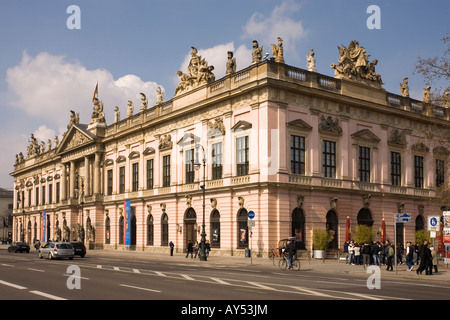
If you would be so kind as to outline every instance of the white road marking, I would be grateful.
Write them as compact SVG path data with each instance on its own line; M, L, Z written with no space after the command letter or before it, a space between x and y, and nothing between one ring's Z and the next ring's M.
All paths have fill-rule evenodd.
M154 271L156 275L157 274L158 276L162 276L165 277L167 276L163 273L158 271Z
M226 285L230 285L230 283L224 281L218 278L213 278L211 277L210 279L219 283L220 284Z
M45 270L36 269L32 268L28 268L28 270L39 272L45 272Z
M316 296L327 297L334 297L327 294L321 293L317 291L312 290L301 287L293 286L290 287L293 288L297 290L311 294Z
M11 267L15 267L12 265L6 264L2 264L2 266Z
M133 269L133 272L136 273L142 273L137 269Z
M29 292L43 297L44 297L54 300L67 300L67 299L53 295L45 293L40 291L34 290L35 291L31 291Z
M184 274L180 274L182 277L188 280L196 280L193 278L188 275Z
M21 290L27 289L28 288L18 285L8 282L1 280L0 279L0 284L1 284L11 287Z
M157 290L146 288L138 287L124 284L120 284L120 286L136 289L148 291L155 292L159 293L163 291Z

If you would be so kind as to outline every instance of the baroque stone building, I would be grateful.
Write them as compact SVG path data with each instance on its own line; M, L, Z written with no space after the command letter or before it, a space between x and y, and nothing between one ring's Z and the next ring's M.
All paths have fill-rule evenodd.
M145 94L139 113L133 114L132 103L125 119L120 119L117 106L114 124L106 125L102 101L95 100L90 124L79 124L79 115L72 111L68 128L61 141L40 145L33 136L26 157L18 154L13 174L14 184L13 236L17 241L23 226L26 241L31 242L36 239L78 239L86 242L90 248L128 249L148 251L165 251L172 240L177 251L185 250L188 241L199 241L203 219L203 178L205 178L205 230L214 254L240 255L250 246L254 253L264 256L281 239L295 235L299 249L312 249L312 230L326 228L335 235L330 248L343 247L347 217L353 227L360 223L372 226L375 240L379 239L383 219L388 240L394 237L394 212L411 212L412 222L397 225L397 242L414 241L414 231L425 227L427 216L442 212L434 202L436 185L449 184L448 148L433 133L450 130L450 109L387 92L382 86L381 76L375 72L376 60L368 62L365 49L353 40L348 47L339 48L339 61L331 66L335 71L334 77L319 74L313 65L306 70L285 64L280 39L273 46L274 58L263 61L256 41L251 65L239 71L232 70L216 81L212 67L192 48L192 58L186 74L178 70L180 83L171 99L147 108ZM206 176L196 166L204 158ZM129 201L130 219L125 218L125 201ZM250 210L255 213L250 232L248 214ZM129 245L124 240L128 231Z

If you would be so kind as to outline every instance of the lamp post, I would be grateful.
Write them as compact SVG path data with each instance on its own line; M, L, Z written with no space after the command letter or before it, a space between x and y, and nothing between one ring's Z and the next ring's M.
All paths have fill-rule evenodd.
M194 166L195 170L199 170L199 169L201 165L198 158L198 148L201 147L203 152L203 185L199 186L202 188L203 198L203 211L202 230L199 257L200 261L207 261L206 252L206 244L205 221L205 191L206 185L205 181L206 177L206 153L204 147L198 143L197 143L195 147L196 149Z

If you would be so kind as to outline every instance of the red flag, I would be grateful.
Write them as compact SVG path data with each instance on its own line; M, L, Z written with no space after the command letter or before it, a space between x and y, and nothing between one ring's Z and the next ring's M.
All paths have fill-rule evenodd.
M383 218L382 222L380 234L380 239L383 244L386 240L386 230L385 221Z
M345 234L345 240L347 243L350 239L350 219L347 215L346 225Z
M97 85L96 85L92 101L93 103L97 94L98 96L98 82Z

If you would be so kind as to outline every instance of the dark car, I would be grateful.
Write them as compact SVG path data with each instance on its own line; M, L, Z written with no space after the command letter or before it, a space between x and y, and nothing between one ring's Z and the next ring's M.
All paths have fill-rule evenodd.
M30 249L30 247L27 243L23 242L13 242L8 248L8 252L25 252L29 253Z
M86 249L85 245L81 242L71 242L72 245L74 249L74 254L83 258L86 254Z

